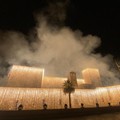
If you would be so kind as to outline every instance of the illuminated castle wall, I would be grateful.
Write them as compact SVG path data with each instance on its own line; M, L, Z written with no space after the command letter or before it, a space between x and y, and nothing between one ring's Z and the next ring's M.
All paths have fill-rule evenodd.
M67 78L53 77L44 77L44 79L43 79L41 87L44 88L62 88L64 81L68 79Z
M78 87L76 74L75 72L70 72L68 79L70 80L75 87Z
M13 65L11 68L11 69L8 75L8 79L7 86L10 87L29 87L40 88L41 86L42 81L43 79L44 73L44 69L40 69L32 67L23 66Z
M100 77L100 75L98 69L86 69L82 71L83 77L85 79L77 79L76 77L76 73L71 71L68 77L69 78L55 77L50 77L44 76L44 69L42 69L31 67L23 66L13 65L10 70L9 74L8 75L8 82L6 86L9 87L20 87L37 88L62 88L63 86L64 81L68 79L71 81L72 81L76 88L88 88L97 87L101 86Z
M98 69L86 68L88 69L86 69L82 71L83 79L84 79L86 84L91 84L95 86L96 87L102 86L101 85L101 83L99 71Z
M36 68L23 66L18 66L14 65L11 69L8 75L8 82L6 86L7 87L0 87L0 110L16 110L16 101L18 101L23 104L25 110L39 109L43 109L43 101L47 102L48 108L49 109L57 109L64 108L64 104L68 104L68 95L63 93L63 85L64 81L68 79L71 80L75 77L74 81L75 85L77 82L77 86L74 93L71 94L71 98L72 108L80 108L82 102L84 105L84 107L96 107L96 102L98 102L100 106L108 106L108 102L110 102L112 106L113 105L119 105L120 99L119 101L120 89L120 85L107 87L96 87L96 89L84 89L86 88L90 88L92 85L97 86L101 85L99 71L96 69L87 69L83 71L82 71L84 79L76 79L76 74L74 74L74 72L70 73L69 77L67 78L53 77L44 77L44 71L45 70ZM78 89L80 88L85 88L83 89Z
M64 109L64 104L68 104L68 95L64 93L62 88L60 89L56 88L50 89L52 88L27 88L9 87L0 87L0 110L16 110L16 102L17 100L21 103L23 104L24 108L22 109L27 110L43 109L43 100L47 103L48 107L48 109ZM71 94L72 102L72 108L80 108L82 102L84 105L84 107L96 107L96 102L98 102L100 106L108 106L108 102L110 102L112 106L113 105L119 105L120 99L119 100L120 90L120 85L116 86L106 87L102 87L94 89L75 89L75 92Z

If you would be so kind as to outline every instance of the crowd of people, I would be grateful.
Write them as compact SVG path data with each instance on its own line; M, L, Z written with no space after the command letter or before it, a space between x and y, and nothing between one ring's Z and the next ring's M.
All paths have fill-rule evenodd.
M17 99L16 104L16 110L23 110L23 104L19 101ZM43 109L46 110L48 106L44 98L43 100L43 104L42 102L43 106ZM66 104L64 104L64 109L68 109L68 105ZM96 103L96 107L99 107L99 103L97 101ZM82 102L81 104L81 108L84 108L84 104ZM111 104L112 103L108 102L108 106L111 106ZM119 102L119 104L120 104L120 103Z

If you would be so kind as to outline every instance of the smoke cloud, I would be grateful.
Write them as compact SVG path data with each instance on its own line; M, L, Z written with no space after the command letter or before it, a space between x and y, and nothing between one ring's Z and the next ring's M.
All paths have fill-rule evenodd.
M102 79L105 84L118 82L119 81L117 77L117 75L111 67L112 61L112 57L111 55L107 55L103 57L102 56L101 54L95 54L94 51L100 44L101 41L99 37L90 35L84 36L83 37L82 32L79 31L75 32L70 29L65 27L60 29L51 29L47 23L43 22L36 28L37 32L37 36L36 40L29 43L25 36L21 33L15 32L7 32L3 34L1 39L2 43L0 44L1 58L0 65L1 63L1 71L0 69L2 76L5 72L7 67L14 64L25 65L33 66L45 68L45 74L49 76L67 76L67 75L70 71L74 71L77 72L78 77L83 77L81 76L80 75L81 71L86 68L98 68L102 77ZM2 60L6 62L3 64Z
M98 68L100 72L101 78L102 81L104 85L111 85L119 83L118 73L116 72L112 66L113 62L113 56L109 55L103 56L99 53L95 53L95 49L100 46L101 42L100 38L89 34L89 35L84 36L81 31L78 30L74 31L67 27L57 27L48 22L48 16L44 17L40 15L40 17L36 16L38 21L35 29L36 37L31 32L30 36L27 36L19 32L11 31L4 32L0 31L0 76L1 74L0 84L3 84L5 80L3 76L7 75L9 69L11 65L16 64L21 65L25 65L43 68L45 68L45 75L48 76L56 76L67 77L68 73L71 71L75 71L77 74L77 76L82 78L81 73L82 70L86 68ZM59 17L57 16L55 20L56 22L58 19L58 17L61 21L65 18L60 16ZM56 4L61 7L66 4L60 4ZM63 13L62 16L64 16ZM51 15L52 16L55 14Z

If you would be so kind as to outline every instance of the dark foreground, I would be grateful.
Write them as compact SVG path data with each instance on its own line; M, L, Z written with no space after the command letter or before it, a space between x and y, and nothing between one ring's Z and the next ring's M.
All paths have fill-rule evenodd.
M65 119L63 120L67 119L71 118L69 119L81 118L85 116L92 116L97 115L108 114L112 114L118 112L120 112L120 106L113 106L115 107L110 106L112 107L108 107L92 108L86 108L72 109L68 109L64 110L66 109L52 110L30 110L26 111L28 110L18 111L0 111L0 120L47 120L45 119L50 120L55 120L59 119L60 120Z

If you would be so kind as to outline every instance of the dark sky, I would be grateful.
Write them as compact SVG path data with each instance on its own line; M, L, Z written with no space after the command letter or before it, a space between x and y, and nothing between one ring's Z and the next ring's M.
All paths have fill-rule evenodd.
M64 25L69 27L74 30L78 29L82 31L84 35L90 34L99 36L101 38L102 42L101 46L95 51L101 52L104 55L109 53L115 56L115 57L119 57L120 55L119 53L120 49L120 29L119 31L120 25L120 6L117 2L115 3L97 3L99 2L93 3L87 1L83 2L79 0L71 0L68 5L66 11L66 18L64 22ZM48 6L48 3L56 1L54 0L22 0L13 0L1 0L0 3L0 30L15 30L23 32L25 34L29 33L29 31L35 27L36 23L34 16L35 11L36 12L41 11ZM63 1L65 0L61 0L59 1ZM60 24L59 21L58 24ZM55 0L58 1L60 0Z

